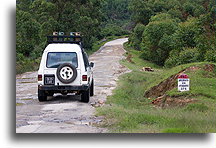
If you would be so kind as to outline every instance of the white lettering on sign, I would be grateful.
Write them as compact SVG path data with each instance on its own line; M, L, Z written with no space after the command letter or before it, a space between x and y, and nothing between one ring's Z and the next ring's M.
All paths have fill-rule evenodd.
M190 83L189 84L190 80L188 79L178 79L178 91L189 91Z

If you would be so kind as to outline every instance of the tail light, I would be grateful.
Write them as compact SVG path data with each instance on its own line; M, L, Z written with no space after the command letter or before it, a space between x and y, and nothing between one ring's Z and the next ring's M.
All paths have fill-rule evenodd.
M42 81L42 75L38 75L38 81Z
M82 81L87 81L88 80L87 75L82 75Z

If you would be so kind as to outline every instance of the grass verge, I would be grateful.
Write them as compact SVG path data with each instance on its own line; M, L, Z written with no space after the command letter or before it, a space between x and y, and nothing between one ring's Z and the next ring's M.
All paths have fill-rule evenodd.
M154 98L145 98L143 93L172 75L177 73L183 69L193 66L199 66L201 67L208 63L194 63L182 65L169 69L165 69L151 63L140 58L140 52L132 49L125 43L125 49L127 50L126 57L130 54L131 60L124 60L120 62L133 71L123 75L119 79L117 88L113 91L113 95L108 97L105 106L97 109L97 115L106 117L101 126L110 129L110 132L123 133L205 133L216 132L216 127L215 123L216 119L215 113L216 109L216 92L214 91L216 87L215 83L216 79L215 72L206 72L201 69L195 72L187 72L191 80L191 91L184 93L179 93L176 87L165 93L174 99L179 99L179 96L196 100L195 102L182 106L178 106L166 108L163 108L155 106L151 103ZM143 67L152 67L156 71L152 72L139 71Z
M36 71L38 69L40 62L41 58L38 58L34 60L32 59L25 58L23 61L16 62L16 74L19 74L24 73L30 71Z

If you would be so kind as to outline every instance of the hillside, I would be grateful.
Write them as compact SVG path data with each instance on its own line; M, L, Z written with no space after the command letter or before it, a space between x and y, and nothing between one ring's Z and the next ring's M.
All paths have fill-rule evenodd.
M206 62L186 64L171 68L162 68L156 65L146 61L140 58L140 52L130 48L126 43L127 52L126 56L129 57L122 61L121 63L133 71L123 75L118 82L119 85L117 89L113 91L114 94L108 98L107 105L103 108L98 108L98 115L102 115L107 118L101 126L110 128L112 132L157 133L165 132L172 133L204 133L215 132L215 124L216 98L216 94L214 90L216 89L215 80L216 82L215 63ZM190 87L190 91L186 92L177 92L177 78L174 76L183 71L189 75L191 85ZM169 85L173 86L161 94L161 90L157 92L157 87L165 88ZM150 67L154 69L154 72L141 71L142 67ZM171 83L163 83L167 81Z

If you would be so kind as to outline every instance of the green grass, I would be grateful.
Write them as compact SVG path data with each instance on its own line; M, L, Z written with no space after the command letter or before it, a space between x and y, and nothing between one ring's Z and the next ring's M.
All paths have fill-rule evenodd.
M190 129L186 128L168 128L166 129L165 129L161 132L166 133L193 133L195 132Z
M21 106L25 104L22 103L16 103L16 106Z
M215 91L216 87L215 83L216 79L214 73L207 73L202 71L190 72L187 73L191 80L191 91L183 93L177 92L177 88L167 92L167 95L174 96L179 96L195 99L198 101L182 107L179 106L167 108L161 108L151 105L152 99L144 97L144 92L174 74L188 67L196 65L201 67L207 63L194 63L182 65L169 69L165 69L147 61L142 60L139 56L140 52L132 49L126 45L127 54L125 55L131 54L133 63L131 63L126 60L121 61L121 63L131 69L132 71L121 76L118 82L117 88L113 91L113 95L108 97L106 102L107 106L101 108L97 108L97 115L101 116L105 116L105 120L100 126L108 128L110 132L123 133L203 133L216 132L216 125L215 127L216 117L215 113L216 105L216 100ZM144 72L140 71L141 68L146 66L154 68L156 72Z
M198 111L203 112L208 111L209 107L203 103L199 104L201 103L197 103L195 104L190 104L184 109L187 111Z

